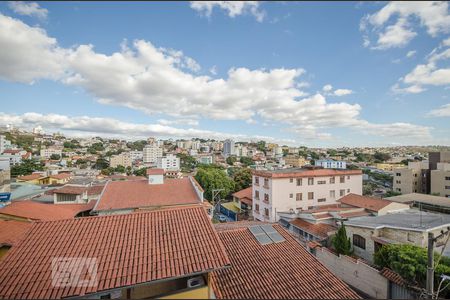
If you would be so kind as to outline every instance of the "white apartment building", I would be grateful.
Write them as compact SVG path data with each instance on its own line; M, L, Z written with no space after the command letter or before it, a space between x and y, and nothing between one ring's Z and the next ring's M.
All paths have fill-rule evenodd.
M232 140L228 139L224 141L223 146L223 155L226 157L233 155L235 155L235 142Z
M110 167L116 168L116 167L120 165L124 167L131 167L132 165L132 160L129 154L130 153L122 153L120 154L111 156L110 161Z
M62 154L62 149L58 148L51 147L53 148L42 148L40 151L40 156L42 157L49 158L54 154L59 155L61 158Z
M254 170L252 176L253 188L252 192L253 204L253 215L256 220L271 222L277 222L279 218L277 213L311 209L317 206L335 204L338 199L350 193L362 195L362 170L340 170L324 169L302 168L291 168L268 171L266 170Z
M151 145L146 145L143 149L143 161L144 163L148 163L155 164L157 161L159 157L160 159L163 155L163 151L162 148L161 148L155 144L149 144Z
M129 154L132 161L143 160L143 151L130 151Z
M159 157L157 161L157 168L164 169L164 171L176 171L180 170L180 158L179 158L172 154L168 154L167 156L163 157Z
M345 161L327 160L316 160L315 162L315 166L320 166L324 168L333 169L346 169L346 163Z
M10 149L11 149L11 142L9 140L8 141L4 135L0 135L0 154L4 152L5 150Z

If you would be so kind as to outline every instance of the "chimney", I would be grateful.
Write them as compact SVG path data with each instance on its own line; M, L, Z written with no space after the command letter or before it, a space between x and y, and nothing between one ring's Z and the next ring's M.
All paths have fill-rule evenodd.
M163 184L164 182L164 169L160 169L154 168L156 169L147 169L148 184Z

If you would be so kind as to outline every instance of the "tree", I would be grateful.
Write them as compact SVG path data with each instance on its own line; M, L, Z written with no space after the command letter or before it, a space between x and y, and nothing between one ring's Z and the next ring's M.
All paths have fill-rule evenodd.
M384 162L385 161L389 160L391 157L388 153L376 152L373 156L376 161Z
M95 167L97 170L101 170L105 169L109 167L109 163L105 158L101 157L100 157L96 160Z
M312 151L310 152L309 153L309 154L313 160L317 160L320 159L319 153L318 155L316 152Z
M11 176L14 177L31 174L35 171L40 171L44 170L40 162L35 159L23 159L21 163L17 165L12 166L11 169Z
M147 168L141 168L139 169L134 171L133 174L137 176L146 176L146 174Z
M50 159L53 160L60 160L61 158L62 157L58 154L51 154Z
M251 169L247 168L239 168L234 174L233 179L235 187L235 189L234 189L236 192L251 186L252 184L252 176Z
M197 160L193 157L187 154L181 153L180 153L176 156L180 158L180 166L183 172L191 172L198 164Z
M111 167L106 167L108 168L105 168L101 170L101 174L104 175L109 176L114 174L115 169Z
M374 263L381 268L386 267L391 269L408 281L424 287L426 283L427 261L427 250L428 249L409 244L392 244L388 245L383 245L374 255ZM450 274L450 258L442 256L435 252L434 257L435 262L439 260L439 263L435 269L435 288L439 283L441 274ZM448 287L440 296L447 298L450 294Z
M350 255L352 254L351 243L350 238L347 238L346 230L345 229L345 225L341 221L341 225L336 234L333 238L332 241L333 246L337 253L345 255Z
M217 168L199 168L195 178L204 190L204 197L209 200L212 200L212 189L224 189L220 194L221 198L227 197L234 189L234 183L232 179L228 177L224 171Z
M253 160L251 159L253 158L248 157L244 157L244 156L240 158L240 162L245 166L246 166L246 167L254 164Z
M115 167L114 171L118 173L125 173L126 171L125 167L121 165L119 165Z
M235 165L234 164L237 160L238 159L234 156L228 156L226 160L227 164L231 165Z
M98 142L99 143L95 143L90 146L87 150L88 152L92 154L96 154L99 151L103 151L104 149L104 147L102 143Z
M386 192L385 197L391 197L401 195L401 193L399 192L394 191L390 190Z
M128 176L132 175L133 171L131 166L127 166L126 169L126 173Z
M256 144L257 150L261 151L265 153L266 147L266 142L264 141L258 141Z
M289 154L289 150L287 149L282 149L283 157L287 156Z

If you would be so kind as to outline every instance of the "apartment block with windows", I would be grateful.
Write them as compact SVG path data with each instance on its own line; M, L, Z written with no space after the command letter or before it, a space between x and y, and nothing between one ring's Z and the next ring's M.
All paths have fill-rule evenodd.
M403 194L416 193L422 193L426 194L429 193L429 189L430 175L429 165L428 161L421 161L419 162L409 162L407 168L396 169L394 172L393 183L393 191L399 192Z
M437 163L436 170L431 170L431 194L444 197L450 198L450 163Z
M252 172L253 189L252 193L253 197L253 214L254 218L261 221L274 222L279 221L276 213L311 209L318 206L336 204L338 199L350 193L362 195L362 174L361 170L340 170L309 168L292 168L268 171L266 170L256 170Z

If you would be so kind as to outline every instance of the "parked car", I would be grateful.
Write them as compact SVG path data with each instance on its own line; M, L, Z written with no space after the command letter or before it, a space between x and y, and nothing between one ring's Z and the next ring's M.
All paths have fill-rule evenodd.
M219 222L221 222L222 223L227 221L227 219L224 215L220 215L219 218Z

